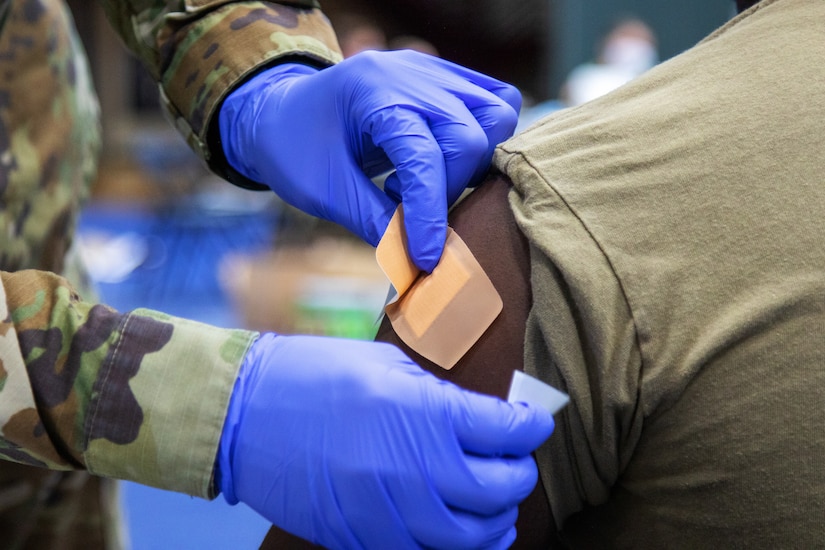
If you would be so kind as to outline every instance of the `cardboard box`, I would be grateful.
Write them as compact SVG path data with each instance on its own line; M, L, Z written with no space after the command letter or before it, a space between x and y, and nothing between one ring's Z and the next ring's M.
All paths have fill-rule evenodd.
M304 246L290 245L259 256L228 256L221 267L221 279L247 327L254 330L271 331L288 334L312 334L372 340L375 335L389 287L389 283L375 260L375 253L372 247L350 239L324 237Z

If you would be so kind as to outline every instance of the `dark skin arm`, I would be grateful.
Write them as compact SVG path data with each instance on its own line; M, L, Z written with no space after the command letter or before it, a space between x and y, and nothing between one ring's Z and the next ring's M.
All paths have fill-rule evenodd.
M450 224L466 243L491 280L501 296L504 306L501 314L476 344L451 370L447 371L429 361L412 350L396 335L388 321L384 319L375 340L392 343L400 348L423 368L441 378L473 391L506 398L513 370L523 370L523 346L525 326L532 302L530 282L529 245L517 227L507 200L510 183L503 175L494 173L489 176L486 182L452 210L449 220ZM516 526L518 537L512 548L521 549L558 547L555 526L541 479L532 493L521 505ZM296 550L319 548L273 526L261 546L263 550Z

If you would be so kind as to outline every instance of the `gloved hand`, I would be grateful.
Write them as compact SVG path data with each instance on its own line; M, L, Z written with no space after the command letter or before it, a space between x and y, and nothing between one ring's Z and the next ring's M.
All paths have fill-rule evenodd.
M267 185L287 202L308 213L341 224L374 246L378 243L399 201L403 201L411 258L423 270L431 272L441 256L446 235L447 209L468 185L478 183L488 169L495 145L513 135L522 97L514 87L441 59L412 51L387 52L363 52L329 68L318 71L305 65L286 64L267 69L232 92L220 107L219 124L224 153L231 166L247 178ZM386 179L383 192L370 179L395 167L395 172Z
M229 503L244 502L280 528L329 548L506 548L514 541L517 504L531 492L537 480L537 468L530 453L550 435L554 426L551 414L542 408L507 402L462 390L421 370L399 350L389 344L317 337L265 334L253 344L245 359L231 401L220 444L216 473L218 486Z

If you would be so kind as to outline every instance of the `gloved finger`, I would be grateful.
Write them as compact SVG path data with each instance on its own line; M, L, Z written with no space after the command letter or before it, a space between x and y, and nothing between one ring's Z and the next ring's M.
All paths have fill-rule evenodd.
M411 528L411 533L418 543L425 547L432 548L469 549L506 547L503 543L511 544L515 537L515 525L518 515L518 507L513 507L495 515L484 516L457 510L448 509L449 515L449 521L441 525L436 529L430 528L420 533Z
M461 391L456 388L445 386L444 391L455 395L447 397L454 430L460 444L465 451L483 456L523 456L535 451L551 434L554 427L553 417L548 410L540 406L521 403L509 403L493 397Z
M395 173L388 178L385 187L401 189L410 255L416 266L430 273L440 259L446 237L447 215L447 201L446 190L447 182L444 155L428 125L418 114L401 106L394 106L375 113L370 117L370 133L373 141L383 149L395 167Z
M444 156L446 176L446 185L444 190L448 208L459 198L462 192L488 170L494 146L489 143L485 131L460 102L454 112L458 113L462 111L467 114L465 120L459 121L450 120L431 125L431 131ZM404 197L405 189L399 175L396 171L385 180L384 191L391 198L400 203Z
M453 439L430 448L424 459L426 463L418 466L429 481L412 481L407 468L398 475L382 475L387 497L392 501L397 513L413 537L421 546L435 548L478 548L488 546L505 536L514 524L517 516L517 506L494 514L482 515L450 507L444 500L431 474L434 464L455 465L463 462L463 454Z
M509 508L515 507L531 493L538 481L538 469L532 456L513 458L495 458L466 455L464 462L466 470L457 473L455 466L451 464L443 468L436 468L433 474L434 483L445 502L453 508L482 515L493 515Z
M497 99L482 105L470 112L462 102L455 102L449 117L439 122L431 122L431 130L443 153L445 158L447 205L452 205L466 188L474 186L481 182L489 170L495 148L500 143L513 135L518 119L516 112L510 106ZM386 193L397 202L401 202L403 192L402 183L397 174L392 174L385 182L384 188Z
M400 204L402 201L402 193L401 184L396 171L389 174L384 183L384 191L391 199Z
M517 125L522 101L520 92L513 86L486 75L474 71L465 67L458 66L442 59L434 62L442 63L451 76L457 77L450 85L444 84L444 90L463 102L487 136L487 156L476 164L474 172L465 186L478 184L488 168L495 147L504 140L512 136ZM454 109L447 111L453 116Z
M482 550L506 550L510 548L516 540L517 536L517 531L514 525L506 534L497 541L494 542L483 548Z
M343 490L336 492L339 506L347 531L358 531L358 545L349 544L345 541L338 541L329 547L338 548L389 548L402 550L419 548L411 532L392 501L388 499L380 483L367 483L352 490Z
M492 101L470 109L472 114L480 127L485 132L487 147L476 166L474 172L469 179L468 186L474 186L481 182L487 172L497 145L512 136L518 123L518 112L513 110L510 105L499 101Z
M435 58L427 61L441 66L431 69L431 72L446 76L442 79L436 79L441 92L463 103L488 136L488 141L494 146L512 135L517 125L522 102L521 94L516 87L487 75L475 71L440 58ZM455 107L445 109L449 117L455 116ZM439 102L444 101L443 96Z
M495 105L513 114L517 117L521 109L522 99L521 94L518 89L511 85L476 73L485 83L468 92L463 93L459 92L456 94L467 106L472 111L492 105Z
M472 110L475 106L474 98L479 96L479 88L494 94L508 104L517 114L520 110L522 101L520 92L513 86L495 78L454 63L442 58L431 58L431 63L438 65L438 69L445 71L457 78L455 82L463 81L471 85L463 85L444 86L444 88L460 98Z
M522 105L522 96L520 91L514 86L503 82L499 82L499 86L488 88L489 91L503 100L513 111L518 118Z
M383 235L396 208L397 204L378 187L356 166L342 166L339 177L352 181L339 181L334 182L342 192L336 194L334 210L325 209L323 204L318 206L319 210L318 215L344 226L372 246L376 246Z
M443 153L446 167L446 183L447 205L454 203L465 189L477 178L477 174L486 172L491 161L493 148L486 131L472 113L461 102L456 102L455 107L450 111L451 119L431 122L431 129L432 133Z

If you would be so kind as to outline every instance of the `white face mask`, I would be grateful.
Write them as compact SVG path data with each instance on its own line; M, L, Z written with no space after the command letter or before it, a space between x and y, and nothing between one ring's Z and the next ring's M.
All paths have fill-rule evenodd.
M612 40L605 45L602 55L604 63L616 66L634 73L639 74L649 69L658 63L658 54L656 48L649 42L642 39L630 37L621 37Z

